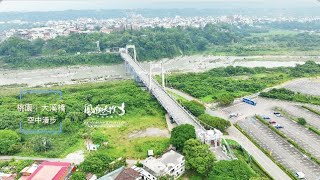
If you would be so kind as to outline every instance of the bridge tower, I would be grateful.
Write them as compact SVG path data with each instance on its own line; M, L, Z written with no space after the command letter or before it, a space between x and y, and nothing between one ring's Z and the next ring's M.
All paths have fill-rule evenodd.
M126 53L129 54L129 49L132 49L134 54L133 55L134 60L137 61L137 55L135 45L126 45Z

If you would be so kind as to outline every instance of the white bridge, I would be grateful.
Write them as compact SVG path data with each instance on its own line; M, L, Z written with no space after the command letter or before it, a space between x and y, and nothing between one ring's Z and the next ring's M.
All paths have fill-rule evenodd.
M204 128L195 117L183 108L175 99L170 96L158 82L154 80L146 70L140 66L136 59L136 54L135 47L131 45L127 45L125 49L124 48L120 49L120 54L125 62L127 71L128 71L134 76L135 80L143 83L149 90L158 101L172 118L178 125L185 124L189 124L195 127L196 131L201 130L205 130ZM129 49L133 49L133 59L129 54Z

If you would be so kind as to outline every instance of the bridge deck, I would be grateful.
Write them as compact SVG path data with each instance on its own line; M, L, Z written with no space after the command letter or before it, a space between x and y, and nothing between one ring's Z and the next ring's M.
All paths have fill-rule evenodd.
M151 92L156 98L163 107L165 108L168 113L174 120L178 125L185 124L189 124L194 126L196 130L200 129L202 130L204 129L194 117L189 113L182 108L160 85L152 78L151 83ZM147 72L135 61L134 61L132 57L126 53L121 53L121 56L128 64L133 70L146 87L149 87L150 83L149 80L149 76Z

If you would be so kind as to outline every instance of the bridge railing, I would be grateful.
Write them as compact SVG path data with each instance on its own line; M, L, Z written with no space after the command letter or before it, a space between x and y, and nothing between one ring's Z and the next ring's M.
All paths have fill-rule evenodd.
M161 87L162 92L163 90L165 94L169 96L171 100L173 100L176 105L190 117L191 117L191 118L202 130L206 130L205 129L201 124L199 120L192 114L182 107L180 103L176 101L176 99L174 98L164 90L164 88L156 81L152 78L152 81L156 82L154 83L157 84L160 89Z
M205 130L205 129L201 124L196 118L196 117L184 109L171 95L167 93L161 85L151 77L151 81L155 83L158 87L160 89L172 100L173 100L176 105L185 113L202 129L200 130ZM138 63L132 60L142 71L146 73L146 70ZM151 93L155 96L160 103L163 104L163 103L160 98L157 98L157 97L153 91L154 90L150 89ZM124 54L128 56L132 59L132 58L129 54L123 53L123 54L121 52L121 56L122 56L124 60L125 59L127 58L123 56L123 55ZM167 111L168 112L170 111L164 107ZM142 81L145 83L147 82Z

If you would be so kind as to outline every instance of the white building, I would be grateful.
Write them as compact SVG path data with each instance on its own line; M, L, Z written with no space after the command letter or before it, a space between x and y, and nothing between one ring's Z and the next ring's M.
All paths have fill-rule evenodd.
M202 142L210 146L211 147L220 147L222 144L222 140L223 134L220 130L214 129L215 130L210 130L204 131L200 130L196 132L197 134L197 138Z
M162 176L169 175L173 177L176 179L182 175L185 171L185 160L184 156L172 150L170 150L170 151L164 154L159 158L157 159L153 157L149 157L143 161L142 160L143 168L135 167L131 168L137 171L142 175L144 180L157 180L157 178Z

